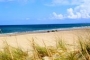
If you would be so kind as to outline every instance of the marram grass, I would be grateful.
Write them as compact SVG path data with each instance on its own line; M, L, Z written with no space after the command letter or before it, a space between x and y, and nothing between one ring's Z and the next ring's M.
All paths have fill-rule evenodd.
M0 51L0 60L26 60L26 59L28 56L28 52L26 52L19 48L12 47L8 45L5 45L2 51Z
M56 38L56 47L50 46L46 46L46 44L44 42L43 40L44 47L40 46L35 42L34 43L34 39L32 39L31 43L30 41L31 47L34 49L29 52L32 52L31 56L27 51L25 51L18 47L19 48L17 48L10 46L6 41L2 50L0 50L0 60L90 60L90 37L88 34L88 38L85 39L87 40L83 39L80 35L78 38L78 43L77 41L78 46L77 44L77 49L74 49L73 47L73 51L68 48L68 47L72 47L71 46L67 44L64 40L58 38L57 40Z

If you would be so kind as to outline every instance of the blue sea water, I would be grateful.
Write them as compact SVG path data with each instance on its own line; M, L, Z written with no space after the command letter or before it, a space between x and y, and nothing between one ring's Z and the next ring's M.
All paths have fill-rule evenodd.
M26 32L30 32L41 31L54 30L52 29L56 30L54 29L59 30L72 29L77 28L90 27L90 23L85 24L87 23L84 23L80 24L42 24L38 25L40 24L36 25L0 25L0 32L3 33L13 33Z

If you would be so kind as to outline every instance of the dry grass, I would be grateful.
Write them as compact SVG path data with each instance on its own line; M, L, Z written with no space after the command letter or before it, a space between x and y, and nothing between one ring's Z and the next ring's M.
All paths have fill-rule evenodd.
M3 50L0 51L0 60L26 60L28 56L28 52L26 52L19 48L15 48L8 45L5 45L3 49Z
M46 45L43 40L44 47L38 45L34 40L33 38L31 42L30 40L31 47L34 49L30 52L33 52L30 56L27 51L24 51L20 48L19 47L17 48L10 46L6 41L5 39L3 50L0 50L0 60L90 60L90 35L88 34L86 39L83 39L82 36L79 36L78 39L78 43L77 41L78 46L77 47L79 48L75 49L73 47L73 51L69 51L71 50L67 47L72 47L65 42L63 41L65 40L59 39L61 38L56 39L56 47L51 46L50 48L50 46L46 46Z

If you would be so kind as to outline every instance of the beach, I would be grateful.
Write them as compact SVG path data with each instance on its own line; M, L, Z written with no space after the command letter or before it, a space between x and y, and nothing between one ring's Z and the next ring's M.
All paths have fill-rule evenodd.
M42 46L46 46L44 45L52 47L50 46L56 46L56 42L59 38L60 39L70 45L76 45L78 38L78 36L82 36L85 37L87 33L87 31L89 31L90 30L88 27L87 29L85 28L83 29L75 29L69 30L59 31L51 32L47 32L43 33L45 32L39 33L28 33L18 34L20 33L16 34L8 35L9 34L5 35L0 35L0 49L2 49L6 41L10 46L17 47L19 47L23 49L24 50L32 50L31 44L32 42L33 41L39 45Z

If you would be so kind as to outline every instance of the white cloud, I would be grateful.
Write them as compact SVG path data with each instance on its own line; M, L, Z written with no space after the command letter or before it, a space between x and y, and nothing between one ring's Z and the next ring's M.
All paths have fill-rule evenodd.
M50 0L52 1L47 4L44 5L49 6L55 6L62 5L66 5L70 3L66 0Z
M68 18L76 18L76 15L74 15L73 10L72 8L68 9L67 10L68 15L69 13Z
M51 4L54 5L66 4L70 3L66 0L52 0Z
M90 6L89 8L90 4L90 0L85 1L87 0L83 0L83 2L84 3L80 4L74 8L71 8L67 9L68 16L66 17L71 18L90 18Z
M74 6L76 7L71 8L73 7L67 9L66 12L67 10L66 14L55 14L57 13L53 12L53 18L56 19L63 19L63 18L76 19L85 18L86 19L90 18L90 0L72 0L71 2L72 6L74 4L78 4ZM69 4L70 2L70 0L54 0L52 1L56 4L60 3L59 4L62 2L63 3L62 1L65 1L63 2L68 1Z
M77 18L81 18L81 14L78 12L75 14L72 8L71 8L67 9L68 16L67 17L67 18L76 19Z
M56 12L53 12L51 17L49 18L52 19L63 19L65 17L61 14L57 14Z
M45 4L45 5L49 6L53 6L66 5L78 5L83 3L83 0L50 0L52 1L48 3L50 4Z
M69 4L74 5L79 5L83 3L83 0L71 0L71 2L69 2Z

